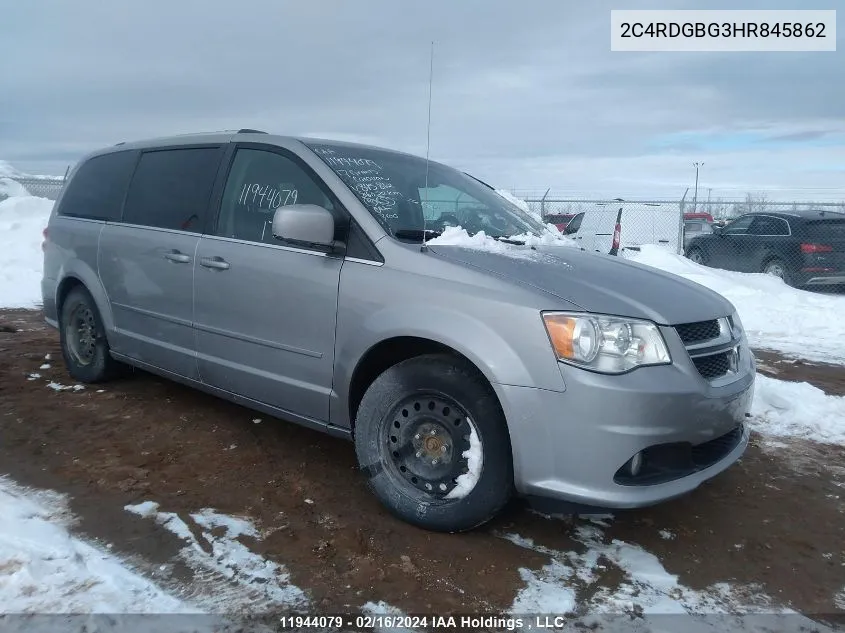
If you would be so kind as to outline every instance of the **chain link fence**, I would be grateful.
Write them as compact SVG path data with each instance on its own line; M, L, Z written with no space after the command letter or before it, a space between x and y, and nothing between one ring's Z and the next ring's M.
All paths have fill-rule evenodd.
M773 202L748 196L745 200L702 202L692 205L683 201L655 200L602 200L530 198L525 201L531 210L575 240L586 250L615 254L657 246L685 256L697 263L726 270L750 273L767 273L780 277L788 284L801 287L845 287L845 203Z
M5 181L10 181L21 186L31 195L46 198L52 200L57 199L64 185L64 178L40 177L36 178L30 177L0 177L0 185ZM7 188L0 187L0 201L9 194L2 193Z
M684 200L550 199L546 196L524 199L530 210L558 228L581 245L586 250L624 255L626 251L657 247L681 254L700 264L741 272L774 274L793 286L837 286L845 289L845 203L773 202L762 196L747 195L743 200L700 201L694 204ZM32 195L57 200L64 184L64 178L30 178L12 178ZM460 198L453 200L430 200L426 215L458 214L463 205L473 203Z

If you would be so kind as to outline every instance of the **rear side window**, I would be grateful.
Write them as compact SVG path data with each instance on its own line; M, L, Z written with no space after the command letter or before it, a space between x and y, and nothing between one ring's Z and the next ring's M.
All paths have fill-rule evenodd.
M767 216L758 216L754 218L749 230L749 233L753 235L768 236L785 236L790 234L789 224L784 219Z
M807 237L816 240L845 240L845 218L840 219L835 219L812 221L806 222L804 226L804 232Z
M64 216L103 220L119 220L123 202L137 156L136 151L123 151L95 156L81 165L68 184L57 213Z
M204 230L208 214L209 202L221 154L220 147L159 150L143 152L130 185L122 221L132 224L199 233Z

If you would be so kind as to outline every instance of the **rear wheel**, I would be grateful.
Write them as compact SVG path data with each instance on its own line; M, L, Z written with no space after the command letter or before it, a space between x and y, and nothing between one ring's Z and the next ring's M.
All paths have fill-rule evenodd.
M391 512L405 521L432 530L452 532L469 530L488 521L504 506L512 494L513 478L510 442L505 420L492 388L475 369L462 360L445 355L427 355L404 361L388 369L375 380L364 395L356 417L355 436L356 453L362 469L368 477L369 487Z
M764 273L777 277L783 280L786 284L791 286L794 285L792 278L785 264L781 259L774 258L767 261L763 268Z
M706 265L706 259L702 250L696 247L694 247L689 249L687 256L691 261L697 264L702 265Z
M63 357L69 372L74 379L87 383L96 383L105 381L117 376L123 367L111 357L101 317L94 301L89 292L80 286L70 291L62 304L60 318L60 340Z

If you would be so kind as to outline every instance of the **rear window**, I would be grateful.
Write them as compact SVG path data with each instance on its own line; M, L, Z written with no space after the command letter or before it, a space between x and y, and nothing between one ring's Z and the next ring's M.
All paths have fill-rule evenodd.
M564 224L569 222L574 216L574 214L554 214L545 216L545 222L555 224Z
M57 213L62 216L66 216L102 220L119 220L123 201L137 156L136 151L121 151L95 156L81 165L69 182L63 196Z
M845 218L839 219L831 219L811 221L805 223L804 228L804 232L807 237L816 240L845 240Z
M216 146L211 147L147 151L142 154L130 186L126 202L123 219L125 223L201 233L207 223L209 202L222 150Z

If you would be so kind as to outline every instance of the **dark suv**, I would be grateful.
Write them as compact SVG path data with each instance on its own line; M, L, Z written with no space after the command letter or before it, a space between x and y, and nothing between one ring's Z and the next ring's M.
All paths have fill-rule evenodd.
M750 213L739 217L723 227L713 226L713 233L694 237L686 247L686 256L696 263L732 271L757 273L762 272L778 276L791 286L845 285L845 214L838 212L814 210L810 211Z

